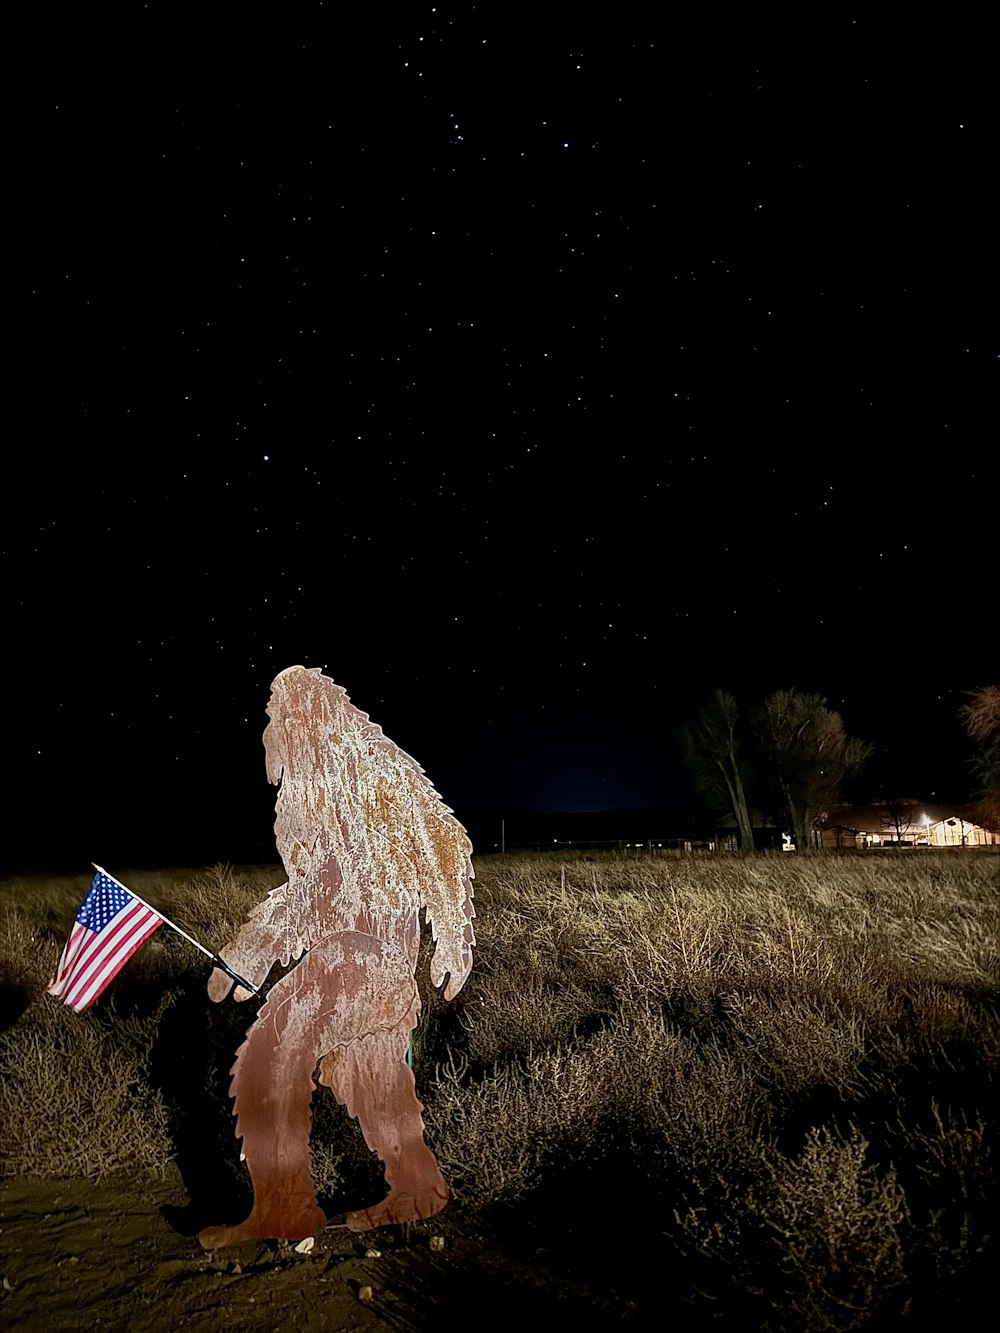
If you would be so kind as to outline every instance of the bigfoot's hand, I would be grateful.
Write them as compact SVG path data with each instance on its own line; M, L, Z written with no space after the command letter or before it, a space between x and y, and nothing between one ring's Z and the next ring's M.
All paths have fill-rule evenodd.
M473 924L474 914L471 875L465 880L463 895L446 904L446 910L442 911L436 904L438 915L432 915L432 928L436 942L430 963L431 982L438 988L448 979L443 995L446 1000L452 1000L462 988L472 968L475 941Z
M273 922L276 915L280 917L288 885L283 885L270 892L267 900L255 909L232 941L220 950L219 954L230 967L258 988L262 985L275 961L281 958L285 950L281 941L277 938ZM213 1001L218 1002L225 998L234 984L233 979L218 968L214 968L208 980L208 994ZM251 998L251 993L237 983L233 997L238 1003Z
M219 1002L225 998L234 984L233 979L219 968L215 967L210 975L207 986L209 997L215 1002ZM270 969L270 961L260 968L257 975L247 975L246 963L239 967L233 960L232 950L227 950L226 961L238 972L259 988ZM238 1003L251 997L251 993L238 983L235 988L234 998Z

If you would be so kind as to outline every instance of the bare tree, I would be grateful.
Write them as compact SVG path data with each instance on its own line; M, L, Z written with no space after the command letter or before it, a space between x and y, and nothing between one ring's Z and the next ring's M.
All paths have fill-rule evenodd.
M823 810L836 801L843 778L861 767L871 753L871 746L846 734L840 714L827 709L825 698L789 689L771 694L755 714L755 725L769 773L785 811L796 846L801 851L811 849L813 821Z
M685 758L694 775L696 785L714 801L727 807L736 822L741 850L754 851L753 826L746 799L743 774L746 762L739 737L739 707L735 697L719 688L691 727L685 728L682 739Z
M917 827L917 816L918 804L912 800L897 798L888 798L878 802L878 807L885 812L885 826L893 829L898 843L902 844L906 835L914 832Z
M967 734L977 745L971 764L979 789L979 816L987 827L1000 831L1000 686L987 685L968 692L970 701L959 710Z
M960 712L967 733L972 739L982 741L988 740L1000 734L1000 686L988 685L968 692L971 702L962 706Z

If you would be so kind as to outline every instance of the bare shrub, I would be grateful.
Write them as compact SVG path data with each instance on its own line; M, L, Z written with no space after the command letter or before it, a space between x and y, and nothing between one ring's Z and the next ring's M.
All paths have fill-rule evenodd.
M906 1194L910 1216L906 1236L909 1267L918 1286L933 1288L983 1258L986 1237L995 1225L997 1188L995 1124L951 1110L945 1110L932 1101L929 1116L899 1120L890 1128L889 1141L898 1159L907 1165Z
M917 1300L946 1307L951 1292L982 1280L997 1201L992 1100L1000 1070L997 858L941 852L907 858L559 854L477 858L477 963L455 1006L444 1006L423 969L424 1013L414 1041L415 1068L429 1136L453 1192L453 1216L473 1216L498 1204L525 1210L577 1179L577 1197L600 1196L612 1181L617 1216L656 1214L640 1233L676 1261L677 1299L713 1318L724 1306L751 1328L840 1331L891 1318ZM43 994L89 877L48 883L8 882L0 918L0 992L5 998L3 1113L9 1150L3 1170L57 1176L160 1167L219 1101L218 1134L229 1136L226 1074L248 1013L239 1005L205 1014L208 959L165 928L157 932L87 1015L74 1015ZM216 867L120 877L212 949L280 877L280 869ZM324 1196L340 1192L363 1156L354 1127L330 1098L314 1100L313 1175ZM165 1103L149 1077L157 1056ZM199 1039L177 1051L192 1022Z
M745 1189L725 1180L708 1202L699 1201L676 1215L683 1248L720 1272L741 1298L765 1298L768 1315L759 1325L776 1330L840 1333L862 1327L878 1316L898 1316L906 1306L906 1268L901 1231L908 1219L905 1200L891 1168L882 1173L866 1159L869 1145L855 1128L844 1139L824 1129L812 1129L800 1154L788 1158L762 1145L754 1160L755 1171L744 1174Z
M316 1090L312 1106L312 1132L310 1142L311 1176L318 1195L324 1197L336 1195L345 1178L345 1163L349 1153L344 1112L327 1088L319 1086Z
M772 1158L770 1190L754 1198L754 1210L774 1234L781 1268L788 1278L779 1306L793 1328L840 1330L853 1329L882 1311L899 1309L899 1300L892 1294L905 1283L906 1274L900 1230L906 1219L906 1206L892 1167L882 1173L866 1160L869 1144L855 1128L844 1142L822 1128L810 1131L803 1151L797 1159Z
M555 1154L582 1157L588 1150L602 1115L607 1112L607 1086L599 1076L599 1051L586 1042L535 1053L471 1079L466 1064L451 1063L440 1067L427 1100L425 1115L442 1169L463 1205L473 1208L511 1202L530 1192L537 1184L543 1165Z
M771 995L757 993L728 995L724 1000L735 1030L746 1045L746 1059L758 1067L775 1089L789 1094L826 1086L842 1097L859 1096L864 1088L862 1067L867 1056L868 1026L864 1017L813 992Z
M280 867L273 869L237 869L221 863L194 873L180 891L175 887L164 895L177 912L175 922L207 947L217 950L236 934L248 914L260 901L267 891L283 881L284 876Z
M628 1138L633 1148L646 1154L652 1172L667 1175L676 1190L697 1194L716 1188L719 1177L736 1170L756 1153L767 1119L767 1102L757 1077L738 1049L728 1047L709 1035L683 1035L655 1005L639 1002L626 1006L617 1023L596 1037L608 1097L613 1097L618 1115L629 1125Z
M159 1015L156 1011L143 1021L128 1018L107 1024L75 1013L47 999L36 1003L16 1026L0 1037L0 1116L5 1126L4 1175L52 1178L83 1177L96 1180L121 1172L161 1171L173 1155L167 1116L161 1097L149 1086L146 1056Z

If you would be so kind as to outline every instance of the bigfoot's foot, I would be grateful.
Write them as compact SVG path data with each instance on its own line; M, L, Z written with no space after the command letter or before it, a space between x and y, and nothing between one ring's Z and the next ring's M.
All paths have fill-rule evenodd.
M386 1198L379 1204L347 1214L346 1222L349 1229L360 1232L384 1226L407 1223L428 1218L439 1212L448 1201L449 1194L447 1184L440 1178L438 1184L430 1191L425 1190L418 1194L393 1187Z
M198 1240L204 1249L221 1248L253 1239L276 1239L294 1241L317 1236L327 1225L326 1215L317 1207L304 1211L299 1217L290 1219L264 1216L252 1213L243 1223L208 1227L199 1232Z

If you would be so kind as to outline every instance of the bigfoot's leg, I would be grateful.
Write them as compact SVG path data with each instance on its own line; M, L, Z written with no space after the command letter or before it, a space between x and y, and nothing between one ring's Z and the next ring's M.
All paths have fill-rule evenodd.
M243 1152L254 1189L254 1209L241 1225L207 1227L198 1237L204 1248L216 1248L255 1238L300 1239L318 1234L326 1225L326 1217L318 1206L310 1173L309 1138L311 1122L310 1106L317 1054L308 1021L314 1006L309 1003L309 987L283 991L280 982L261 1010L248 1038L238 1051L231 1088L235 1101L236 1133L243 1141Z
M383 1160L389 1192L385 1199L373 1207L348 1214L347 1223L352 1230L361 1231L385 1225L409 1222L432 1216L447 1203L448 1189L434 1156L424 1139L422 1105L416 1096L414 1077L405 1060L409 1035L416 1017L414 1008L399 1027L366 1035L346 1046L339 1046L320 1061L320 1081L328 1085L350 1114L358 1118L366 1143Z

